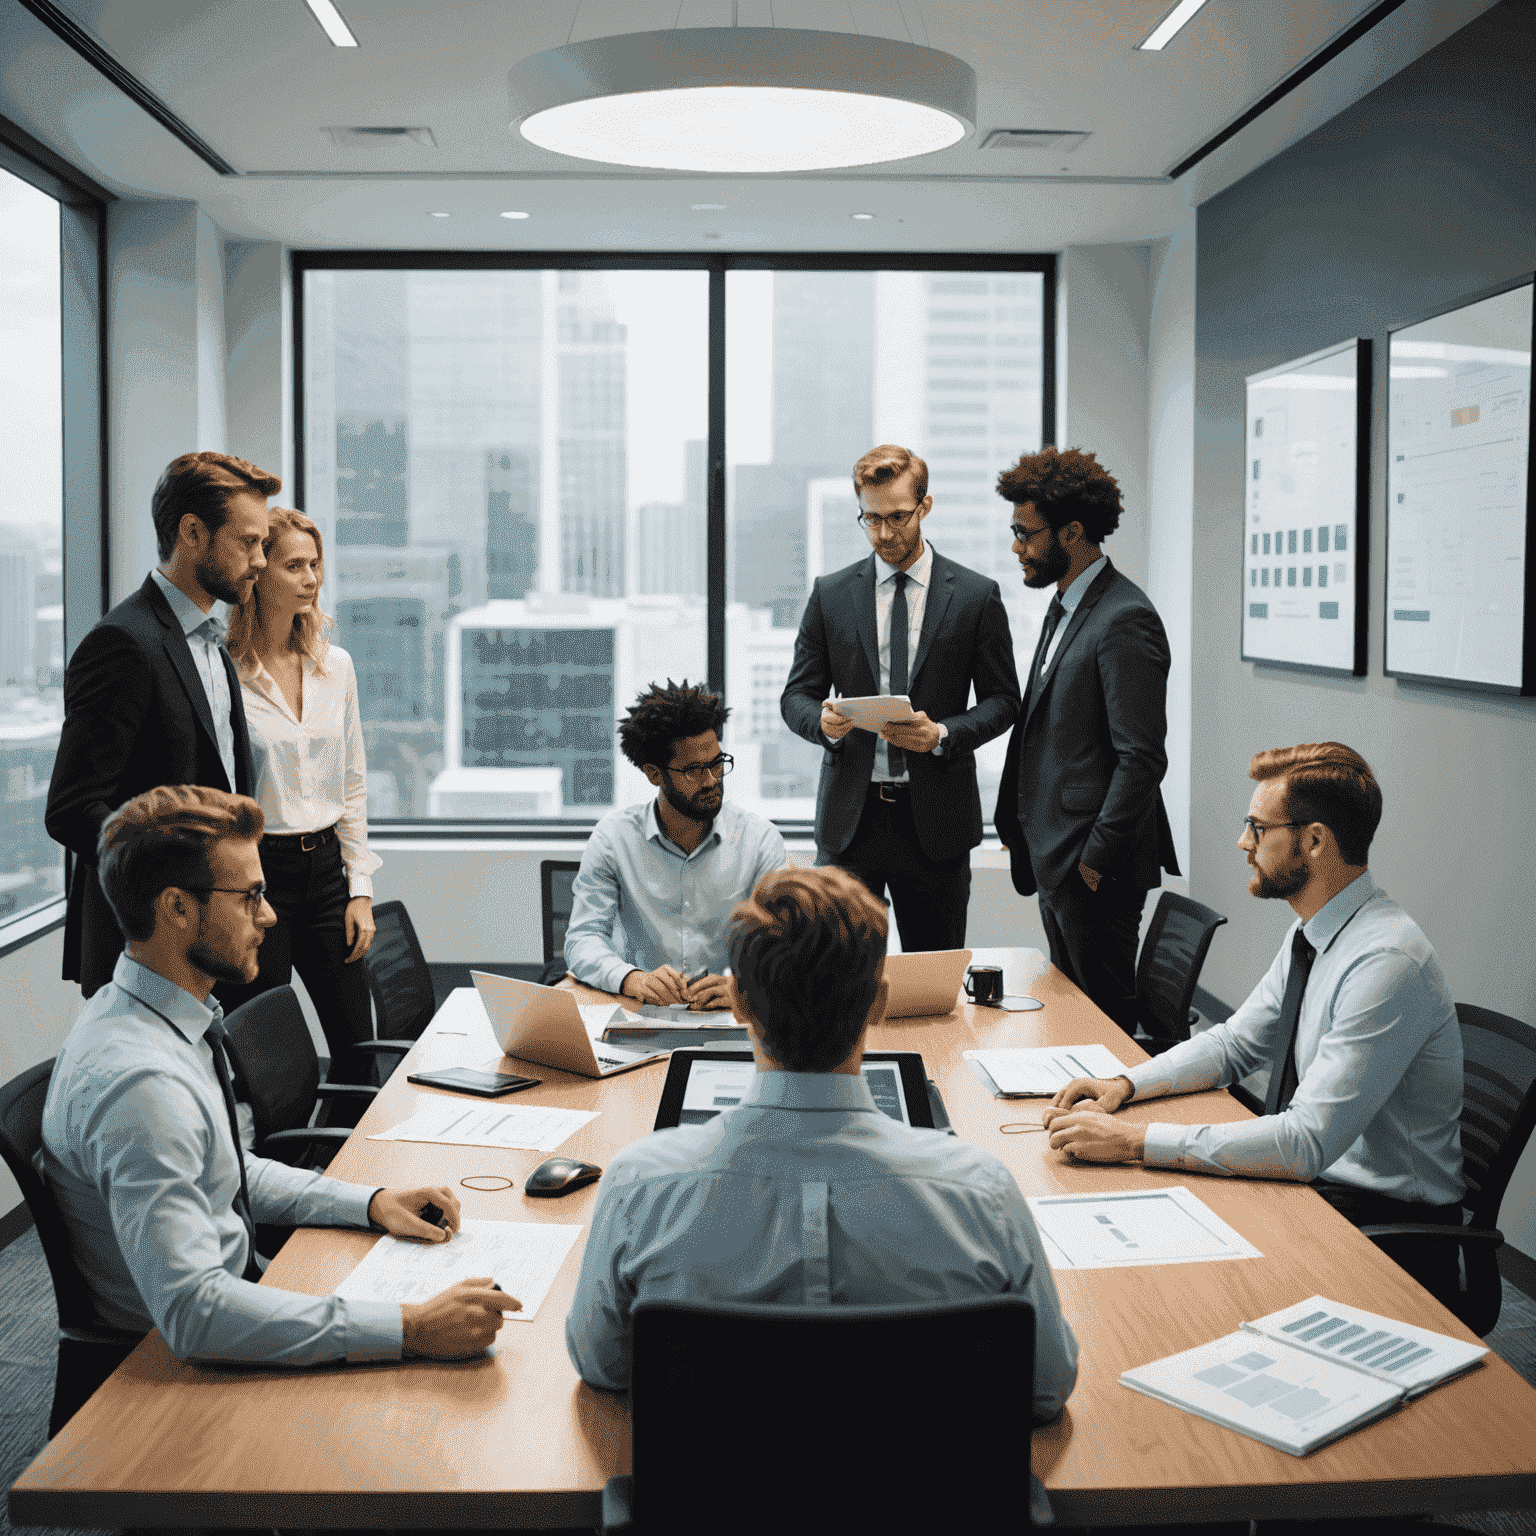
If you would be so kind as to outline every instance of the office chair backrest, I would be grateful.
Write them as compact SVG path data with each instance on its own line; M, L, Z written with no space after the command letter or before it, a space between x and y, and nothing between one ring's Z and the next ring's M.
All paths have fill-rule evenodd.
M802 1535L909 1529L916 1510L961 1511L968 1531L1027 1526L1034 1347L1034 1308L1018 1296L994 1296L954 1302L883 1306L640 1303L633 1314L633 1517L636 1530L661 1532L782 1531ZM722 1454L722 1432L748 1456Z
M82 1329L97 1326L92 1298L75 1261L64 1219L52 1194L38 1170L42 1146L41 1124L54 1061L49 1061L24 1072L0 1088L0 1153L16 1178L39 1235L52 1280L61 1327Z
M419 1038L437 1009L431 974L408 914L402 901L389 901L373 906L376 934L372 945L363 962L376 1016L376 1033L379 1038L413 1040Z
M543 944L543 959L547 963L562 957L566 933L573 904L573 884L580 862L545 860L540 863L541 905Z
M1462 1204L1472 1211L1472 1227L1496 1228L1500 1204L1536 1121L1536 1029L1516 1019L1472 1005L1456 1003L1464 1051L1464 1100L1460 1123L1464 1173L1469 1187Z
M1173 1042L1188 1039L1191 1000L1216 929L1228 921L1224 916L1194 900L1169 892L1162 892L1141 950L1136 977L1137 1016L1144 1033L1159 1041Z
M233 1011L224 1021L229 1034L229 1050L245 1096L252 1108L257 1147L273 1132L306 1126L315 1107L320 1076L318 1058L303 1010L291 985L263 992Z

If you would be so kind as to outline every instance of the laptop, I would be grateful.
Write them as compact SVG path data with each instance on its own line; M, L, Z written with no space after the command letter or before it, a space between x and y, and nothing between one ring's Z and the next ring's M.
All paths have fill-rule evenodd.
M472 970L471 974L487 1013L495 1038L506 1055L590 1078L604 1078L653 1061L665 1059L669 1052L652 1049L637 1050L602 1042L595 1044L586 1029L575 994L570 990Z
M948 1015L956 1008L966 969L973 957L970 949L892 954L886 958L884 975L890 989L885 1015L887 1019L926 1015Z

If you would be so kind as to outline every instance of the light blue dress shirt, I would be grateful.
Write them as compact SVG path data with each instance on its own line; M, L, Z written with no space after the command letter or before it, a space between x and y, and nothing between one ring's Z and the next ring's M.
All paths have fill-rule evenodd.
M149 574L166 598L185 635L194 665L202 682L212 717L217 748L231 793L236 789L234 733L231 717L232 701L228 678L221 655L228 628L229 604L216 600L207 614L157 568Z
M398 1304L291 1293L243 1280L250 1240L235 1206L241 1179L225 1103L205 1033L215 1013L185 990L123 954L116 963L113 981L88 1001L58 1054L45 1105L42 1129L44 1175L63 1212L74 1254L105 1325L136 1331L157 1327L180 1359L260 1362L271 1366L400 1359L403 1318ZM377 1191L246 1154L251 1211L257 1223L369 1228L368 1206Z
M1151 1166L1309 1181L1319 1177L1411 1202L1450 1206L1464 1194L1459 1126L1463 1097L1463 1046L1450 990L1427 939L1410 917L1378 887L1368 870L1336 895L1303 926L1307 940L1317 951L1302 999L1295 1049L1299 1086L1285 1112L1236 1124L1193 1126L1154 1123L1147 1127L1144 1161ZM1272 1064L1295 929L1292 925L1270 970L1231 1019L1126 1072L1138 1093L1183 1093L1232 1083Z
M579 1374L592 1385L618 1391L629 1385L628 1332L632 1307L645 1300L858 1305L952 1300L1007 1293L1030 1300L1036 1315L1035 1420L1042 1423L1058 1414L1076 1381L1077 1343L1061 1312L1054 1282L1033 1219L1013 1178L996 1158L943 1132L907 1127L880 1112L862 1076L760 1072L742 1103L703 1124L657 1131L616 1155L604 1175L566 1332L568 1352Z
M653 800L608 813L594 826L573 885L573 905L564 947L565 962L575 978L601 991L617 994L630 970L651 971L666 963L691 976L703 968L718 976L728 969L727 932L731 910L748 896L759 878L789 862L782 837L770 822L723 802L709 832L688 855L663 832Z
M1059 598L1064 613L1054 632L1041 667L1042 676L1047 672L1060 645L1066 628L1089 587L1108 563L1108 556L1101 556L1077 576Z

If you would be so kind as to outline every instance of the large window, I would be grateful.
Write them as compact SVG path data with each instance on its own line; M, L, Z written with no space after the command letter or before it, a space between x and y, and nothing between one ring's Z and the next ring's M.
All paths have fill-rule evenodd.
M357 668L366 731L371 820L565 821L581 825L650 791L618 751L615 722L652 680L710 680L733 709L725 740L738 761L731 798L783 821L812 816L819 754L782 727L778 706L810 580L866 554L849 479L853 462L878 441L900 441L928 460L936 508L926 527L936 548L1001 580L1019 650L1027 662L1045 603L1022 589L993 482L1006 463L1040 446L1049 408L1048 258L1000 271L912 264L906 270L819 270L757 258L549 267L413 257L296 256L303 506L327 536L326 605ZM984 799L1001 769L1001 741L981 757Z

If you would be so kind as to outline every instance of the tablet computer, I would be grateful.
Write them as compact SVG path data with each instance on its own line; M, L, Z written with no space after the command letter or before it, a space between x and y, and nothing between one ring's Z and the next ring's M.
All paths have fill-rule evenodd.
M673 1051L653 1129L706 1123L723 1110L742 1102L756 1073L751 1051L719 1049L686 1049ZM879 1110L904 1124L921 1128L934 1128L933 1113L921 1056L915 1052L871 1052L863 1054L862 1070Z

